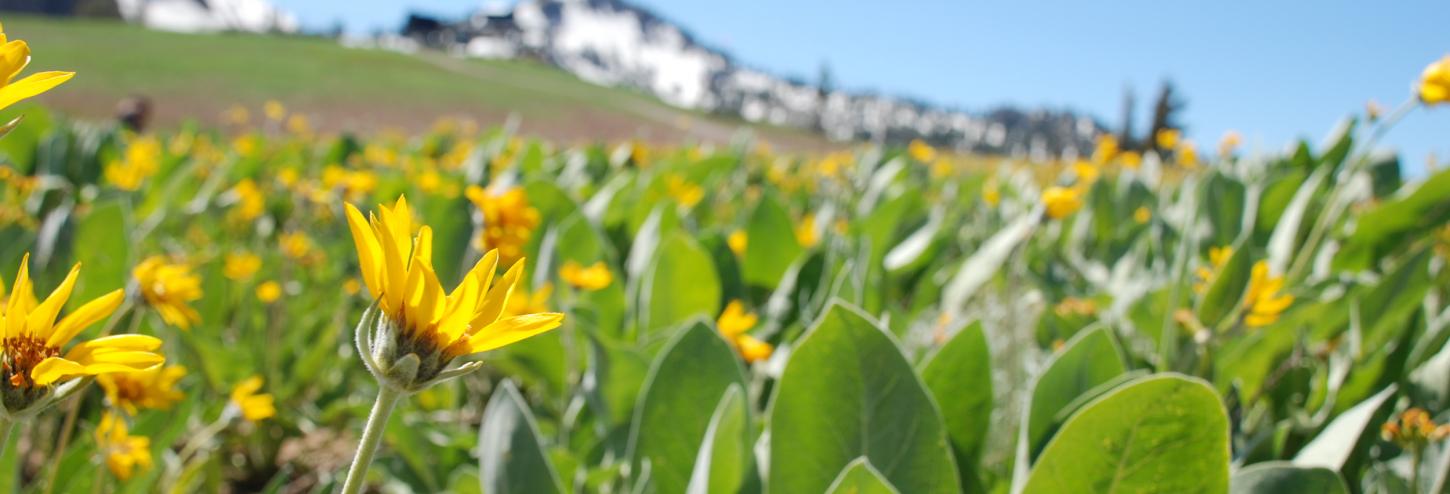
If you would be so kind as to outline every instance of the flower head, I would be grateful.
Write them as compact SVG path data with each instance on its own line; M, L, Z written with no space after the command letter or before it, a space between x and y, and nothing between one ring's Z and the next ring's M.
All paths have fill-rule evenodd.
M1383 439L1395 443L1404 449L1417 449L1425 447L1429 442L1443 439L1450 435L1450 425L1437 425L1426 410L1417 407L1413 407L1404 411L1397 420L1393 420L1382 425L1381 434Z
M1135 222L1139 224L1147 224L1152 218L1152 212L1145 206L1141 206L1135 210L1133 217Z
M1095 147L1092 157L1092 161L1097 164L1103 165L1108 163L1117 157L1120 150L1120 146L1117 137L1111 134L1101 134L1096 138Z
M115 290L80 306L57 322L57 318L70 296L78 277L80 265L76 265L56 289L43 301L37 300L28 274L28 253L23 259L0 320L3 331L3 367L0 371L0 417L27 416L44 408L75 388L67 385L76 378L119 372L130 372L159 366L165 359L154 351L161 346L160 340L150 336L130 334L103 337L79 343L63 354L62 349L82 330L111 315L124 300L124 291Z
M1264 327L1278 320L1280 314L1292 304L1294 299L1292 295L1280 293L1284 283L1284 277L1271 275L1267 262L1260 260L1253 266L1250 279L1244 299L1244 309L1248 310L1244 322L1250 328Z
M120 408L129 414L135 415L139 409L151 409L168 410L176 402L183 398L184 394L175 388L177 382L186 375L186 369L178 365L163 367L159 366L140 371L97 375L97 382L104 391L108 401L113 405Z
M1042 192L1042 201L1046 208L1046 215L1053 219L1061 219L1072 214L1082 207L1083 202L1077 189L1057 186L1052 186Z
M393 206L380 205L377 212L366 219L351 203L346 206L349 224L358 254L363 280L376 301L359 325L358 346L369 369L385 384L406 391L420 390L436 381L477 369L476 363L448 369L454 358L499 348L558 327L565 316L558 313L535 313L503 317L504 310L523 272L524 261L516 262L494 283L500 255L496 249L486 253L451 292L445 293L432 267L432 229L423 225L414 237L412 212L405 198L400 197Z
M279 299L283 293L283 289L280 283L270 280L258 285L254 292L257 298L264 303L272 303Z
M273 395L259 392L264 383L263 379L259 376L251 376L237 384L230 393L230 405L235 407L244 419L251 422L258 422L274 416L276 412Z
M235 281L241 281L249 279L260 269L262 262L261 258L254 254L246 252L228 253L224 258L223 275L229 279Z
M819 235L816 223L816 215L813 213L806 213L797 225L795 229L795 234L798 244L805 248L809 248L813 247L819 243Z
M51 71L35 73L17 81L13 80L30 62L30 48L24 40L8 40L0 26L0 110L17 102L43 93L69 80L74 76L74 72Z
M1211 247L1209 254L1209 266L1199 266L1196 272L1197 279L1194 286L1194 292L1202 293L1206 291L1216 274L1222 271L1223 266L1228 262L1233 252L1233 248L1228 246L1223 246L1219 247Z
M751 312L747 312L740 301L734 300L728 304L717 320L717 327L720 333L745 361L754 362L766 359L773 353L773 348L770 344L760 340L746 333L758 323L758 316Z
M1182 134L1180 130L1171 128L1164 128L1158 130L1155 134L1154 139L1158 149L1168 150L1176 148L1181 138Z
M1421 102L1427 105L1435 105L1450 102L1450 54L1432 63L1425 68L1418 86L1418 96Z
M730 250L737 256L743 256L748 245L749 238L747 232L743 230L736 230L731 232L727 238L727 244Z
M188 304L202 298L201 279L192 272L189 265L177 263L171 263L161 256L153 256L146 259L134 268L132 274L138 285L140 292L148 305L157 311L166 323L185 330L200 322L200 314Z
M573 287L587 291L597 291L607 287L612 283L613 276L607 265L602 260L585 267L574 261L568 261L561 268L559 273L561 278Z
M540 215L537 209L530 206L527 196L522 188L515 187L504 190L486 189L476 186L469 186L464 194L482 213L483 221L481 234L475 241L475 246L481 250L486 249L498 250L501 262L507 264L516 262L523 257L524 250L530 239L534 230L538 228L540 221Z
M153 461L150 452L150 442L148 437L130 435L124 418L108 412L103 415L94 434L98 449L104 456L108 468L117 479L124 481L130 479L137 469L145 470L151 468Z
M670 175L667 180L668 195L678 203L682 207L686 209L692 208L702 200L704 196L704 189L701 187L677 175Z
M914 160L923 163L928 163L934 161L937 155L937 151L930 145L920 139L913 139L908 146L908 154Z
M147 136L133 139L128 143L121 160L114 160L107 164L104 170L104 177L107 182L123 190L132 191L139 189L146 179L155 174L160 169L161 149L161 144L155 137Z

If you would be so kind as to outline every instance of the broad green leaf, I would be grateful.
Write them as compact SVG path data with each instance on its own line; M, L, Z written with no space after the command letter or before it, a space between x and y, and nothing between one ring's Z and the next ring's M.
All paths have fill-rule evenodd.
M926 361L921 370L922 379L940 407L962 480L965 485L977 477L978 462L991 423L993 399L992 364L987 340L980 322L975 322L962 330Z
M631 433L631 456L642 471L644 463L648 462L649 479L656 492L684 492L690 481L697 455L706 438L713 413L728 388L745 386L744 368L729 345L707 324L697 321L680 330L654 362L641 392Z
M1128 370L1115 340L1106 328L1100 327L1082 333L1067 343L1063 350L1048 362L1043 372L1036 380L1026 414L1024 447L1028 447L1029 459L1036 458L1057 426L1065 418L1063 412L1080 396L1103 384L1111 381Z
M1356 218L1353 232L1336 255L1333 264L1336 269L1359 270L1375 268L1375 264L1387 257L1400 247L1411 242L1450 220L1450 170L1443 170L1431 176L1409 193L1383 202Z
M771 412L770 465L767 486L770 492L824 492L853 460L864 456L880 467L881 476L904 492L957 492L961 489L948 440L938 408L896 344L878 325L854 308L837 302L833 304L796 346L779 381Z
M645 285L641 287L641 307L637 309L645 317L640 325L645 336L651 338L659 336L665 331L697 317L713 318L720 310L721 287L711 256L692 238L683 232L675 232L661 242L654 264L646 275Z
M69 304L74 308L114 290L125 288L130 276L130 270L133 264L130 255L131 246L129 222L130 216L122 202L113 200L101 202L92 205L90 212L77 221L75 232L75 259L83 266Z
M1356 472L1346 471L1355 468L1362 452L1377 440L1379 425L1384 422L1390 411L1386 404L1392 403L1390 399L1396 392L1396 386L1390 386L1372 397L1357 404L1337 417L1294 457L1293 464L1302 467L1322 467L1341 472L1351 480L1357 478Z
M746 230L748 240L742 262L743 277L747 284L762 287L774 287L804 249L797 243L794 231L794 226L787 210L772 196L767 194L760 200L751 216Z
M898 494L898 490L890 484L874 466L864 456L850 463L832 483L826 491L829 494Z
M1023 491L1028 494L1064 492L1132 493L1147 492L1181 493L1188 492L1219 493L1227 490L1229 482L1229 425L1227 413L1213 389L1201 380L1173 374L1161 374L1146 377L1127 384L1085 406L1070 418L1048 445L1033 468Z
M540 432L531 411L513 383L506 380L495 391L486 408L479 438L479 466L482 491L492 494L565 492L554 467L544 449Z
M887 272L898 273L918 268L930 259L937 238L944 224L944 213L933 212L926 223L890 250L882 261Z
M752 454L749 447L750 435L748 428L748 399L742 387L730 386L716 407L697 455L686 492L690 494L733 493L739 492L749 466Z
M1315 467L1298 467L1288 462L1266 462L1248 466L1234 473L1230 483L1230 494L1349 494L1348 487L1338 473L1330 469Z

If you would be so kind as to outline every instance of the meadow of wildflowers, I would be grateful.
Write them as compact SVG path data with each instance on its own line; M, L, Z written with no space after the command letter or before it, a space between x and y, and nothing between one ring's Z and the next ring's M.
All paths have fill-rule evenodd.
M26 106L0 140L0 327L4 330L0 402L0 491L13 492L1174 492L1450 492L1450 326L1450 170L1406 181L1394 156L1375 152L1374 140L1408 111L1432 111L1450 101L1449 57L1430 64L1399 111L1350 117L1322 147L1299 143L1285 154L1244 156L1230 133L1210 156L1172 130L1155 136L1152 151L1129 150L1108 135L1083 159L1049 163L953 154L918 141L902 148L852 147L825 153L779 153L762 144L658 146L636 141L564 147L457 119L416 135L321 134L280 102L228 111L229 126L138 133ZM24 41L0 39L0 108L64 85L69 72L22 73L31 57Z

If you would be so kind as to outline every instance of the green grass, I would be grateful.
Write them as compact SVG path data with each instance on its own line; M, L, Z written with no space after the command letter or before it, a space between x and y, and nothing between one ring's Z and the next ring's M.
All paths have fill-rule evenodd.
M348 48L326 39L235 34L184 34L153 31L113 21L10 16L3 20L9 38L29 41L34 57L30 70L73 70L78 76L60 89L42 97L42 101L71 114L92 118L110 116L114 102L131 94L146 95L156 101L162 125L188 118L214 121L222 110L236 103L254 107L271 98L318 117L323 126L356 128L418 126L444 115L474 115L489 120L516 113L533 130L560 137L596 136L602 140L640 134L653 138L711 133L718 138L744 123L670 107L647 95L635 91L591 85L557 69L533 62L462 59L432 52L406 54L383 50ZM763 134L773 138L820 143L815 137L797 130L759 127ZM569 128L560 136L550 128ZM692 121L688 129L678 127L682 121Z

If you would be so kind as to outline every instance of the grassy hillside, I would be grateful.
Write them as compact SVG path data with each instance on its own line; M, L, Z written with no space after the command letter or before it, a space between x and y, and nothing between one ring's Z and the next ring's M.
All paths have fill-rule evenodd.
M516 113L522 120L522 131L567 141L639 138L656 141L698 140L719 142L728 139L744 123L673 108L638 92L591 85L557 69L531 62L460 59L432 52L411 55L382 50L345 48L329 40L236 34L198 35L158 32L110 21L59 19L9 15L2 20L8 36L29 41L34 51L32 70L74 70L79 75L62 89L42 97L42 101L77 116L102 118L110 116L117 101L129 95L144 95L153 99L159 124L165 126L190 118L213 122L233 103L256 107L268 99L277 99L295 110L309 113L320 128L368 131L385 128L417 129L445 115L471 117L483 123L497 123ZM760 128L760 133L779 145L815 147L824 144L812 134L788 129Z

